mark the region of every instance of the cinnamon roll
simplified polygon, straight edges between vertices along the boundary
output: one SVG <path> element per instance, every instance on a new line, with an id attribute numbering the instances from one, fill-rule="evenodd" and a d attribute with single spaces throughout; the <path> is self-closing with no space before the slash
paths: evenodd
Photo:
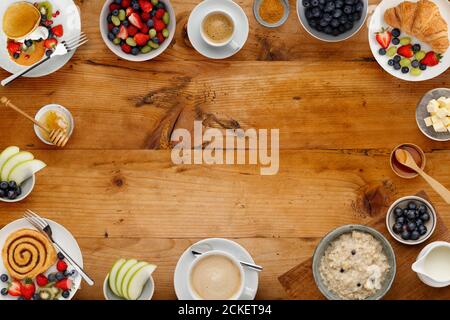
<path id="1" fill-rule="evenodd" d="M 39 274 L 44 272 L 55 263 L 57 255 L 52 243 L 43 235 L 36 230 L 28 229 L 21 229 L 11 233 L 6 240 L 2 250 L 2 256 L 4 265 L 11 277 L 16 279 L 33 278 Z"/>

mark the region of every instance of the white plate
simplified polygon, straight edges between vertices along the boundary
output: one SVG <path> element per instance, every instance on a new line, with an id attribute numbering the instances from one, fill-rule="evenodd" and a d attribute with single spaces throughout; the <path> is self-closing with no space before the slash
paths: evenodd
<path id="1" fill-rule="evenodd" d="M 80 267 L 83 267 L 83 260 L 81 251 L 75 239 L 68 230 L 61 225 L 51 220 L 46 219 L 53 231 L 53 237 L 70 256 L 78 263 Z M 18 219 L 8 224 L 0 230 L 0 249 L 2 248 L 8 236 L 15 231 L 23 228 L 36 229 L 28 223 L 25 219 Z M 81 281 L 81 277 L 78 273 L 74 278 L 72 277 L 73 284 L 69 298 L 66 299 L 61 297 L 60 300 L 68 300 L 72 299 L 78 289 L 79 289 Z M 4 266 L 2 258 L 0 254 L 0 274 L 7 273 L 6 268 Z M 6 296 L 0 295 L 0 300 L 16 300 L 18 297 Z M 56 272 L 56 262 L 45 274 Z M 0 283 L 1 288 L 5 287 L 5 283 Z M 69 270 L 71 267 L 68 262 Z"/>
<path id="2" fill-rule="evenodd" d="M 187 274 L 190 266 L 195 259 L 194 255 L 190 252 L 192 247 L 198 245 L 208 245 L 211 249 L 224 251 L 234 256 L 239 260 L 248 262 L 254 264 L 254 261 L 250 254 L 240 245 L 233 241 L 220 238 L 210 238 L 198 242 L 190 247 L 183 253 L 178 262 L 175 270 L 174 279 L 174 285 L 177 296 L 179 300 L 191 300 L 195 299 L 189 294 L 188 283 L 189 279 Z M 238 299 L 241 300 L 253 300 L 256 295 L 258 287 L 258 272 L 245 267 L 244 266 L 245 280 L 244 286 L 248 289 L 246 291 L 251 292 L 247 295 L 245 294 Z"/>
<path id="3" fill-rule="evenodd" d="M 368 35 L 370 47 L 373 55 L 377 61 L 385 71 L 398 78 L 408 81 L 422 81 L 434 78 L 445 72 L 450 66 L 450 48 L 448 49 L 439 65 L 433 67 L 429 67 L 419 76 L 413 76 L 409 74 L 403 74 L 400 70 L 396 70 L 387 64 L 387 63 L 390 58 L 386 56 L 382 56 L 378 53 L 380 46 L 375 38 L 375 33 L 379 31 L 384 27 L 390 26 L 384 21 L 384 12 L 389 8 L 394 7 L 403 2 L 403 0 L 383 0 L 378 6 L 371 18 Z M 439 8 L 441 14 L 450 26 L 450 3 L 446 0 L 432 0 Z M 408 35 L 413 41 L 413 43 L 420 43 L 424 51 L 430 51 L 431 49 L 428 45 L 423 42 L 419 41 L 410 35 Z M 416 3 L 419 0 L 408 0 Z M 406 35 L 402 33 L 402 36 Z"/>
<path id="4" fill-rule="evenodd" d="M 205 57 L 213 59 L 224 59 L 234 55 L 241 50 L 247 41 L 249 30 L 249 25 L 247 17 L 241 7 L 231 0 L 205 0 L 196 6 L 190 15 L 187 28 L 189 39 L 194 48 Z M 203 18 L 210 12 L 219 9 L 225 11 L 234 18 L 236 25 L 236 31 L 233 39 L 238 44 L 239 48 L 236 50 L 229 45 L 222 47 L 213 47 L 209 45 L 202 39 L 200 31 Z"/>
<path id="5" fill-rule="evenodd" d="M 81 28 L 81 22 L 78 7 L 74 4 L 73 0 L 49 0 L 52 4 L 54 13 L 56 10 L 60 10 L 60 15 L 54 18 L 54 25 L 63 24 L 64 33 L 63 37 L 58 39 L 60 41 L 78 36 L 79 36 Z M 26 74 L 25 77 L 41 77 L 53 73 L 65 65 L 72 57 L 76 50 L 62 56 L 57 56 Z M 0 34 L 0 67 L 11 73 L 17 73 L 25 69 L 26 67 L 16 64 L 10 57 L 6 48 L 7 38 L 5 34 L 1 31 Z M 24 0 L 0 0 L 0 20 L 3 21 L 3 15 L 7 8 L 13 3 L 22 1 Z M 27 1 L 33 3 L 34 1 L 43 2 L 44 0 Z"/>

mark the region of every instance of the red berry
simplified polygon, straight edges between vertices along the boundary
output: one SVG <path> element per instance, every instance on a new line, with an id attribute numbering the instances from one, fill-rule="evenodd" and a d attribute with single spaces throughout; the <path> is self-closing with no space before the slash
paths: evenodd
<path id="1" fill-rule="evenodd" d="M 131 3 L 131 0 L 122 0 L 121 4 L 122 8 L 126 8 L 130 7 Z"/>
<path id="2" fill-rule="evenodd" d="M 108 31 L 111 31 L 114 27 L 115 26 L 111 23 L 109 23 L 108 26 Z"/>
<path id="3" fill-rule="evenodd" d="M 63 271 L 67 270 L 67 263 L 63 260 L 59 260 L 57 263 L 57 270 L 61 272 L 65 272 Z"/>
<path id="4" fill-rule="evenodd" d="M 64 34 L 64 30 L 62 25 L 58 25 L 54 27 L 51 30 L 53 34 L 57 37 L 62 37 Z"/>
<path id="5" fill-rule="evenodd" d="M 132 13 L 129 17 L 128 19 L 130 23 L 139 29 L 141 29 L 143 26 L 144 25 L 140 16 L 136 13 Z"/>
<path id="6" fill-rule="evenodd" d="M 145 12 L 144 11 L 141 15 L 142 20 L 145 22 L 147 22 L 151 17 L 150 13 Z"/>
<path id="7" fill-rule="evenodd" d="M 22 292 L 21 293 L 22 286 L 21 282 L 17 280 L 13 280 L 9 286 L 8 291 L 8 293 L 12 296 L 21 296 Z"/>
<path id="8" fill-rule="evenodd" d="M 109 8 L 110 12 L 111 12 L 115 10 L 119 10 L 121 8 L 120 5 L 119 5 L 115 3 L 111 3 L 109 6 Z"/>
<path id="9" fill-rule="evenodd" d="M 135 11 L 130 7 L 128 7 L 126 10 L 126 16 L 128 17 Z"/>
<path id="10" fill-rule="evenodd" d="M 66 278 L 59 281 L 55 284 L 55 287 L 60 289 L 64 291 L 70 290 L 72 286 L 72 281 L 68 278 Z"/>
<path id="11" fill-rule="evenodd" d="M 124 40 L 126 40 L 128 36 L 128 33 L 127 28 L 122 25 L 120 26 L 120 30 L 119 32 L 116 36 L 121 39 Z"/>
<path id="12" fill-rule="evenodd" d="M 47 285 L 48 284 L 48 280 L 46 276 L 42 274 L 38 274 L 36 278 L 36 282 L 38 286 L 43 287 Z"/>
<path id="13" fill-rule="evenodd" d="M 128 54 L 130 54 L 132 49 L 130 48 L 132 47 L 125 43 L 121 45 L 121 47 L 122 51 Z"/>
<path id="14" fill-rule="evenodd" d="M 138 2 L 140 7 L 142 11 L 148 13 L 152 11 L 153 7 L 152 3 L 148 0 L 139 0 Z"/>
<path id="15" fill-rule="evenodd" d="M 135 42 L 140 46 L 145 46 L 149 40 L 150 38 L 151 37 L 147 34 L 141 33 L 137 33 L 134 37 Z"/>
<path id="16" fill-rule="evenodd" d="M 158 40 L 159 38 L 159 44 L 161 44 L 165 41 L 165 37 L 161 34 L 163 33 L 158 32 L 157 35 Z"/>
<path id="17" fill-rule="evenodd" d="M 155 17 L 159 19 L 162 19 L 163 15 L 164 17 L 165 11 L 165 10 L 161 8 L 157 10 L 155 14 Z"/>
<path id="18" fill-rule="evenodd" d="M 133 36 L 137 33 L 138 29 L 135 26 L 131 25 L 127 27 L 128 34 L 129 36 Z"/>
<path id="19" fill-rule="evenodd" d="M 21 294 L 24 299 L 29 300 L 32 298 L 36 290 L 35 286 L 32 280 L 32 279 L 27 278 L 26 280 L 25 278 L 25 283 L 23 284 L 21 284 Z"/>
<path id="20" fill-rule="evenodd" d="M 163 21 L 156 18 L 153 18 L 154 24 L 154 29 L 157 31 L 162 31 L 166 26 Z"/>
<path id="21" fill-rule="evenodd" d="M 141 33 L 148 33 L 149 29 L 149 28 L 145 23 L 144 26 L 140 29 Z"/>

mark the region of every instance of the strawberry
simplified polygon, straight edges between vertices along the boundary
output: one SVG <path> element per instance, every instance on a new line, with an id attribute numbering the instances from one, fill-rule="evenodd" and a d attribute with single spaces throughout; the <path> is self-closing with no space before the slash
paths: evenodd
<path id="1" fill-rule="evenodd" d="M 442 60 L 442 55 L 440 54 L 435 53 L 434 51 L 429 51 L 431 52 L 426 53 L 425 57 L 420 61 L 423 64 L 430 67 L 435 66 L 440 63 L 441 58 Z"/>
<path id="2" fill-rule="evenodd" d="M 21 296 L 22 294 L 21 290 L 22 286 L 19 280 L 13 280 L 9 286 L 8 290 L 8 294 L 12 296 Z"/>
<path id="3" fill-rule="evenodd" d="M 142 20 L 145 22 L 147 22 L 151 17 L 150 13 L 145 12 L 144 11 L 141 15 Z"/>
<path id="4" fill-rule="evenodd" d="M 7 49 L 10 54 L 11 55 L 12 55 L 17 52 L 20 52 L 21 44 L 22 43 L 15 42 L 13 41 L 9 41 L 7 45 Z"/>
<path id="5" fill-rule="evenodd" d="M 134 14 L 134 10 L 130 7 L 129 6 L 126 10 L 126 16 L 129 17 L 133 12 Z"/>
<path id="6" fill-rule="evenodd" d="M 141 29 L 143 27 L 143 23 L 140 16 L 137 13 L 133 12 L 128 18 L 130 23 L 139 29 Z"/>
<path id="7" fill-rule="evenodd" d="M 157 31 L 162 31 L 165 27 L 165 25 L 163 21 L 159 19 L 155 18 L 153 18 L 154 24 L 154 29 Z"/>
<path id="8" fill-rule="evenodd" d="M 159 44 L 162 44 L 165 40 L 165 39 L 161 32 L 159 32 L 157 33 L 157 37 L 159 40 Z"/>
<path id="9" fill-rule="evenodd" d="M 56 266 L 58 271 L 63 272 L 67 270 L 67 264 L 64 260 L 60 260 L 57 262 L 57 266 Z"/>
<path id="10" fill-rule="evenodd" d="M 131 52 L 131 46 L 129 46 L 129 45 L 125 43 L 121 45 L 121 47 L 122 51 L 128 54 L 132 53 Z"/>
<path id="11" fill-rule="evenodd" d="M 108 26 L 108 31 L 112 31 L 112 30 L 114 27 L 115 26 L 111 23 L 109 23 Z"/>
<path id="12" fill-rule="evenodd" d="M 58 280 L 60 281 L 56 282 L 55 287 L 60 289 L 64 291 L 71 289 L 72 285 L 72 281 L 68 278 L 64 278 L 66 279 Z"/>
<path id="13" fill-rule="evenodd" d="M 53 49 L 57 46 L 58 42 L 55 38 L 49 38 L 44 41 L 44 47 L 48 49 Z"/>
<path id="14" fill-rule="evenodd" d="M 51 30 L 52 33 L 57 37 L 62 37 L 64 33 L 63 27 L 62 25 L 58 25 L 54 27 Z"/>
<path id="15" fill-rule="evenodd" d="M 132 25 L 130 25 L 129 27 L 128 25 L 127 31 L 129 36 L 134 36 L 137 32 L 138 31 L 137 28 Z"/>
<path id="16" fill-rule="evenodd" d="M 36 282 L 38 286 L 43 287 L 47 285 L 48 284 L 48 280 L 46 276 L 42 274 L 40 274 L 36 276 Z"/>
<path id="17" fill-rule="evenodd" d="M 119 10 L 121 8 L 120 5 L 119 5 L 115 3 L 111 3 L 109 6 L 109 8 L 110 12 L 111 12 L 115 10 Z"/>
<path id="18" fill-rule="evenodd" d="M 125 9 L 129 7 L 130 7 L 131 3 L 131 0 L 122 0 L 121 4 L 122 8 L 126 8 Z"/>
<path id="19" fill-rule="evenodd" d="M 165 11 L 165 10 L 161 8 L 157 10 L 155 14 L 155 17 L 159 19 L 162 19 L 163 15 L 164 17 Z"/>
<path id="20" fill-rule="evenodd" d="M 148 13 L 152 11 L 153 7 L 152 3 L 150 1 L 146 0 L 139 0 L 138 2 L 140 7 L 143 12 Z"/>
<path id="21" fill-rule="evenodd" d="M 116 36 L 121 39 L 124 40 L 126 40 L 128 37 L 128 31 L 126 27 L 122 25 L 121 24 L 120 29 L 119 33 Z"/>
<path id="22" fill-rule="evenodd" d="M 386 49 L 388 48 L 390 44 L 392 39 L 392 35 L 391 32 L 386 29 L 382 28 L 381 31 L 376 33 L 376 39 L 382 48 Z"/>
<path id="23" fill-rule="evenodd" d="M 145 46 L 149 40 L 150 38 L 150 36 L 146 34 L 142 33 L 137 33 L 134 37 L 135 42 L 140 46 Z"/>
<path id="24" fill-rule="evenodd" d="M 414 56 L 414 53 L 412 49 L 412 45 L 410 44 L 406 45 L 404 45 L 400 47 L 397 49 L 397 53 L 401 56 L 408 58 L 410 58 Z"/>
<path id="25" fill-rule="evenodd" d="M 36 290 L 35 286 L 32 279 L 28 278 L 26 280 L 25 278 L 25 283 L 21 285 L 21 291 L 22 297 L 26 299 L 26 300 L 30 300 L 33 296 Z"/>
<path id="26" fill-rule="evenodd" d="M 141 33 L 144 33 L 145 34 L 149 32 L 149 28 L 145 23 L 144 26 L 140 29 Z"/>

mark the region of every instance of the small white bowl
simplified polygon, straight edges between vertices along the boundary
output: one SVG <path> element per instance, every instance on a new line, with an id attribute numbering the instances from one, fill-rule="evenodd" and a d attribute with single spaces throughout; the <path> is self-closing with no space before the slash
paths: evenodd
<path id="1" fill-rule="evenodd" d="M 386 219 L 386 226 L 389 232 L 394 239 L 404 244 L 409 245 L 414 245 L 422 243 L 429 239 L 433 233 L 436 227 L 437 219 L 436 212 L 434 208 L 431 203 L 424 199 L 420 197 L 416 196 L 405 196 L 395 201 L 390 207 L 387 212 Z M 427 233 L 423 236 L 417 240 L 406 240 L 402 239 L 400 235 L 397 234 L 391 229 L 395 222 L 395 216 L 394 209 L 399 205 L 403 203 L 406 205 L 410 201 L 421 202 L 427 206 L 429 215 L 431 219 L 424 224 L 427 228 Z"/>
<path id="2" fill-rule="evenodd" d="M 170 17 L 170 22 L 168 28 L 169 32 L 169 36 L 158 49 L 150 51 L 149 53 L 144 54 L 140 53 L 135 56 L 131 54 L 127 54 L 123 52 L 120 46 L 113 43 L 108 39 L 108 28 L 107 17 L 109 13 L 109 5 L 114 1 L 110 0 L 106 0 L 100 14 L 100 29 L 102 37 L 105 43 L 110 50 L 115 54 L 121 58 L 129 61 L 138 62 L 150 60 L 156 57 L 166 50 L 172 41 L 176 30 L 176 16 L 173 8 L 169 0 L 159 0 L 165 4 L 165 5 Z"/>
<path id="3" fill-rule="evenodd" d="M 13 203 L 21 201 L 28 197 L 34 188 L 35 184 L 35 175 L 33 175 L 33 176 L 24 181 L 21 185 L 22 192 L 20 196 L 13 200 L 11 200 L 4 198 L 0 198 L 0 202 Z"/>
<path id="4" fill-rule="evenodd" d="M 69 110 L 62 106 L 58 104 L 49 104 L 44 106 L 36 113 L 35 118 L 38 122 L 44 114 L 49 111 L 54 110 L 64 114 L 69 123 L 69 127 L 68 138 L 69 136 L 69 139 L 73 132 L 74 128 L 74 120 L 72 115 Z M 46 139 L 45 138 L 42 134 L 41 130 L 38 126 L 34 125 L 34 129 L 35 133 L 40 140 L 44 143 L 48 145 L 54 145 Z"/>
<path id="5" fill-rule="evenodd" d="M 149 279 L 145 284 L 143 290 L 140 296 L 137 300 L 151 300 L 153 296 L 154 292 L 155 285 L 152 277 L 151 275 Z M 105 279 L 103 285 L 103 290 L 104 298 L 107 300 L 127 300 L 114 294 L 110 288 L 108 281 L 109 277 L 109 273 Z"/>

